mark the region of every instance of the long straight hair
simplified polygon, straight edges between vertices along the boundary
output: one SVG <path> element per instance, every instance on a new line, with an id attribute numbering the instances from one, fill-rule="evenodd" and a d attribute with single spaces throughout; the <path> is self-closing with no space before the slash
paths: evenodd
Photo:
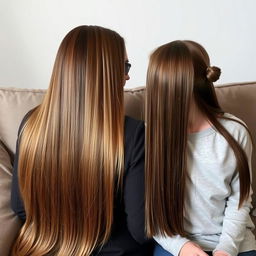
<path id="1" fill-rule="evenodd" d="M 90 255 L 94 249 L 99 248 L 107 241 L 110 235 L 113 219 L 114 198 L 117 188 L 121 188 L 122 184 L 124 157 L 124 117 L 123 94 L 125 54 L 124 39 L 115 32 L 101 27 L 93 26 L 80 26 L 69 32 L 63 40 L 58 51 L 53 70 L 50 85 L 42 104 L 32 111 L 25 124 L 21 135 L 18 168 L 20 189 L 26 212 L 26 221 L 20 233 L 13 249 L 12 255 L 37 255 L 72 255 L 77 256 Z"/>
<path id="2" fill-rule="evenodd" d="M 191 104 L 193 100 L 199 109 L 216 129 L 227 140 L 235 155 L 239 172 L 240 186 L 240 195 L 239 208 L 248 197 L 250 188 L 250 175 L 247 157 L 245 153 L 236 140 L 232 137 L 219 120 L 219 118 L 230 119 L 223 115 L 224 113 L 217 100 L 213 84 L 220 76 L 220 69 L 216 67 L 210 67 L 209 56 L 203 47 L 197 43 L 192 41 L 175 41 L 159 47 L 151 54 L 147 75 L 146 102 L 146 221 L 146 230 L 149 237 L 159 234 L 171 236 L 178 234 L 182 236 L 187 236 L 184 227 L 184 202 L 186 195 L 187 163 L 187 155 L 188 123 Z"/>

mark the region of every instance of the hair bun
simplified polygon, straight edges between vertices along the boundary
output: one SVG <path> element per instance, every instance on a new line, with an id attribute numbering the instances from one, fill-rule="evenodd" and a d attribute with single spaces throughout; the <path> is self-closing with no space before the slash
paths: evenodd
<path id="1" fill-rule="evenodd" d="M 217 67 L 213 66 L 209 67 L 208 67 L 206 71 L 206 75 L 207 79 L 211 82 L 214 82 L 218 80 L 220 76 L 221 72 L 221 69 Z"/>

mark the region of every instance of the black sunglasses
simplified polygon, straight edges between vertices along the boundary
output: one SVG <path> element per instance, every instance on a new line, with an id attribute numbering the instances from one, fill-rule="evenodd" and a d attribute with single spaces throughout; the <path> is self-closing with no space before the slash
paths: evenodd
<path id="1" fill-rule="evenodd" d="M 129 71 L 131 67 L 131 64 L 129 62 L 125 62 L 125 75 L 128 75 Z"/>

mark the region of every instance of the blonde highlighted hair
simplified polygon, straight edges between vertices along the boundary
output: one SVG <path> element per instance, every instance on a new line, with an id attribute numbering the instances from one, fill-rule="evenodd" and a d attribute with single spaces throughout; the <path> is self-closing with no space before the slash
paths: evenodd
<path id="1" fill-rule="evenodd" d="M 125 47 L 123 38 L 115 32 L 98 26 L 80 26 L 69 32 L 63 40 L 58 51 L 53 70 L 50 85 L 42 104 L 33 110 L 25 123 L 19 147 L 19 155 L 18 170 L 20 190 L 26 213 L 26 220 L 13 248 L 12 255 L 22 256 L 29 255 L 39 256 L 44 255 L 75 256 L 90 255 L 94 249 L 98 248 L 106 242 L 110 236 L 113 219 L 114 198 L 116 190 L 121 187 L 122 183 L 124 159 L 124 118 L 123 95 L 125 52 Z"/>

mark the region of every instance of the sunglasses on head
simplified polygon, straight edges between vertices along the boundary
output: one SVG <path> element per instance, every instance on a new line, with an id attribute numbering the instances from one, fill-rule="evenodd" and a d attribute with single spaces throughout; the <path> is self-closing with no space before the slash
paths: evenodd
<path id="1" fill-rule="evenodd" d="M 125 62 L 125 75 L 128 75 L 129 71 L 131 67 L 131 64 L 129 62 Z"/>

